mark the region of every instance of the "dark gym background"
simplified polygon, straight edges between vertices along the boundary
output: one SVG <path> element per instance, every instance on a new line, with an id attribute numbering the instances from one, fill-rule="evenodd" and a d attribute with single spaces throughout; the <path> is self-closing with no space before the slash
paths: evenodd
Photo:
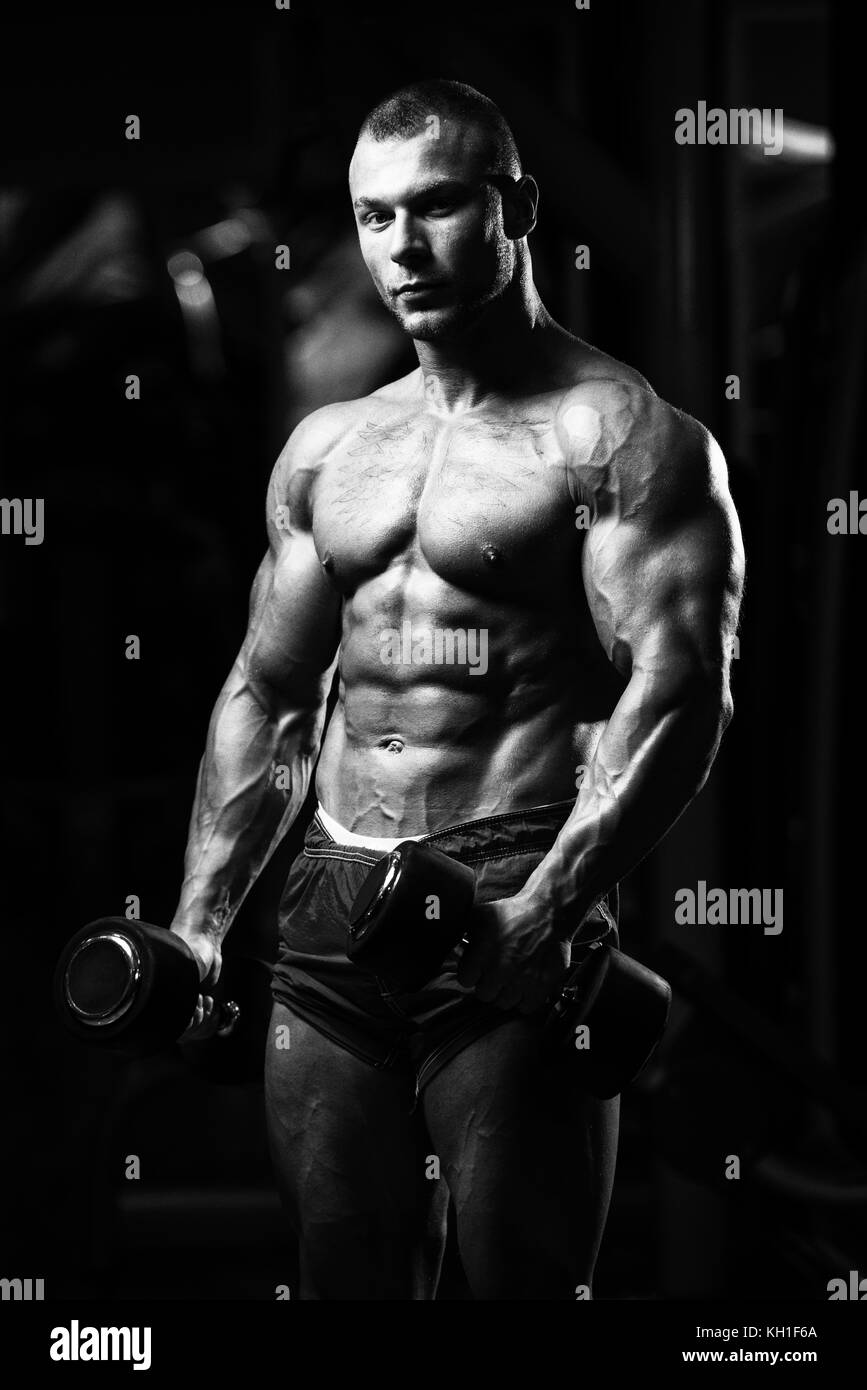
<path id="1" fill-rule="evenodd" d="M 735 716 L 707 786 L 662 845 L 622 886 L 624 946 L 673 980 L 674 1021 L 654 1064 L 623 1100 L 619 1171 L 595 1289 L 599 1299 L 827 1298 L 827 1280 L 867 1269 L 866 1076 L 861 1018 L 865 951 L 861 894 L 861 688 L 855 676 L 864 627 L 856 587 L 865 539 L 827 535 L 827 501 L 854 488 L 863 447 L 867 252 L 859 199 L 864 135 L 854 18 L 820 3 L 623 3 L 491 5 L 270 4 L 40 8 L 32 21 L 6 21 L 0 231 L 2 496 L 45 498 L 44 544 L 0 536 L 6 716 L 3 726 L 3 1229 L 0 1277 L 45 1277 L 49 1296 L 268 1299 L 293 1276 L 292 1242 L 277 1205 L 265 1150 L 260 1091 L 210 1088 L 170 1056 L 129 1066 L 75 1045 L 56 1024 L 48 1000 L 53 963 L 69 934 L 138 895 L 143 919 L 167 924 L 175 906 L 196 769 L 212 704 L 243 636 L 249 585 L 264 548 L 264 485 L 289 428 L 318 404 L 363 394 L 415 365 L 412 350 L 379 306 L 359 256 L 345 184 L 357 124 L 375 100 L 407 80 L 440 75 L 470 82 L 501 104 L 542 192 L 539 228 L 530 240 L 538 286 L 551 312 L 571 330 L 644 372 L 661 395 L 710 426 L 726 452 L 747 547 L 748 579 L 733 680 Z M 708 105 L 783 108 L 789 127 L 784 153 L 675 144 L 674 111 Z M 673 892 L 702 878 L 710 886 L 784 888 L 784 930 L 675 926 Z M 274 952 L 276 893 L 300 841 L 300 821 L 240 914 L 227 948 Z M 451 1256 L 441 1296 L 462 1298 L 461 1268 Z M 141 117 L 141 141 L 123 138 L 127 114 Z M 127 375 L 141 377 L 141 400 L 124 399 Z M 140 636 L 141 660 L 124 658 L 128 635 Z M 730 1154 L 741 1157 L 741 1180 L 724 1178 Z M 574 268 L 579 244 L 590 246 L 590 270 Z M 141 1179 L 125 1178 L 127 1156 L 140 1156 Z M 289 247 L 290 269 L 275 268 L 276 246 Z"/>

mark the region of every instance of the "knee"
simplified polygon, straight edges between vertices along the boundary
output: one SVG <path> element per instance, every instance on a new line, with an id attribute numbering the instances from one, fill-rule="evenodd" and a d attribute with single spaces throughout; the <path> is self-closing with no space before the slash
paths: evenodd
<path id="1" fill-rule="evenodd" d="M 511 1243 L 508 1249 L 496 1248 L 476 1252 L 470 1259 L 463 1258 L 465 1274 L 474 1299 L 480 1301 L 529 1301 L 533 1300 L 564 1301 L 592 1297 L 592 1274 L 556 1253 Z"/>
<path id="2" fill-rule="evenodd" d="M 541 1219 L 543 1212 L 498 1213 L 498 1219 L 490 1221 L 476 1219 L 458 1221 L 459 1248 L 466 1277 L 474 1298 L 478 1300 L 541 1300 L 568 1301 L 591 1298 L 599 1242 L 598 1231 L 589 1229 L 580 1214 L 560 1212 L 559 1219 Z"/>
<path id="3" fill-rule="evenodd" d="M 412 1297 L 413 1281 L 412 1251 L 399 1235 L 389 1236 L 377 1220 L 360 1214 L 332 1219 L 303 1221 L 300 1232 L 300 1298 L 307 1299 L 356 1301 L 385 1300 L 404 1300 Z"/>

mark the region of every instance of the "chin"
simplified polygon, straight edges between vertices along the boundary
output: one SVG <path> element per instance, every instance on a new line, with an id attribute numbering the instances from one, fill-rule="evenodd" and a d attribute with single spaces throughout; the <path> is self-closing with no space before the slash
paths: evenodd
<path id="1" fill-rule="evenodd" d="M 402 313 L 398 316 L 401 327 L 416 340 L 427 341 L 442 340 L 458 336 L 471 325 L 477 316 L 477 310 L 467 305 L 459 305 L 427 310 L 420 310 Z"/>

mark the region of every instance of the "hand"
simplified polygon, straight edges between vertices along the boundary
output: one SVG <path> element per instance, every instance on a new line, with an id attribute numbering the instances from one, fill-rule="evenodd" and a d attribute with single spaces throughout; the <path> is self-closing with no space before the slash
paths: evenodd
<path id="1" fill-rule="evenodd" d="M 540 907 L 519 894 L 474 908 L 468 935 L 469 944 L 465 947 L 458 969 L 458 982 L 466 987 L 474 987 L 479 998 L 505 1010 L 517 1008 L 523 1014 L 537 1012 L 561 987 L 570 965 L 571 946 Z"/>
<path id="2" fill-rule="evenodd" d="M 182 1042 L 202 1041 L 216 1033 L 219 1019 L 215 1015 L 214 996 L 207 991 L 214 988 L 219 978 L 221 967 L 220 943 L 214 937 L 192 929 L 173 925 L 171 930 L 184 941 L 195 957 L 203 990 L 198 996 L 194 1012 L 186 1029 L 178 1040 Z"/>

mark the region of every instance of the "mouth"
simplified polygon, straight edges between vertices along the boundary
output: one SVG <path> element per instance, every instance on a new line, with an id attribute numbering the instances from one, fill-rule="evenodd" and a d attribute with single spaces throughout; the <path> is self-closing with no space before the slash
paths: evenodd
<path id="1" fill-rule="evenodd" d="M 397 288 L 395 292 L 396 297 L 410 300 L 433 293 L 443 288 L 442 282 L 410 282 Z"/>

